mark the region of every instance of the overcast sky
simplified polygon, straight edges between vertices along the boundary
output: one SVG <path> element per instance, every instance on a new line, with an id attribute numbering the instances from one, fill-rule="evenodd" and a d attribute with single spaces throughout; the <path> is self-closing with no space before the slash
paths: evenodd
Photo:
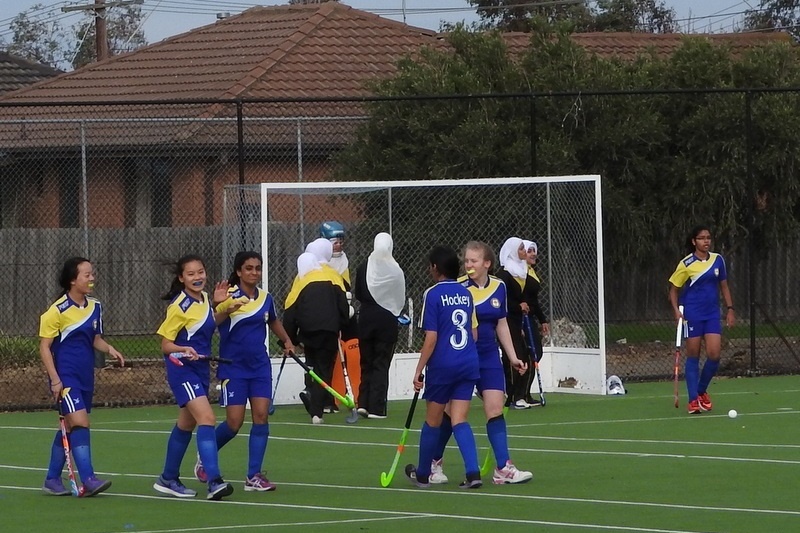
<path id="1" fill-rule="evenodd" d="M 239 0 L 144 0 L 142 8 L 145 19 L 144 28 L 148 42 L 153 43 L 173 35 L 215 22 L 217 13 L 222 12 L 238 13 L 254 5 L 283 5 L 287 0 L 263 0 L 259 1 Z M 475 21 L 479 18 L 466 0 L 342 0 L 348 5 L 397 20 L 403 21 L 402 7 L 405 3 L 407 24 L 437 30 L 441 22 Z M 698 32 L 731 30 L 736 22 L 741 21 L 741 12 L 758 4 L 757 0 L 742 1 L 730 0 L 666 0 L 665 4 L 675 8 L 681 25 L 685 30 Z M 37 14 L 43 24 L 58 21 L 66 27 L 79 20 L 80 14 L 62 12 L 61 7 L 89 4 L 92 0 L 0 0 L 0 39 L 8 43 L 11 37 L 9 25 L 14 16 L 36 4 L 46 6 Z"/>

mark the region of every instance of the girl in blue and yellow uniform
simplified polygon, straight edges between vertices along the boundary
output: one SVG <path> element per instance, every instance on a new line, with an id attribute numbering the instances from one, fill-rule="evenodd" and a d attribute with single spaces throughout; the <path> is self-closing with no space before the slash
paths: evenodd
<path id="1" fill-rule="evenodd" d="M 735 324 L 734 308 L 727 280 L 726 263 L 721 255 L 710 251 L 711 245 L 711 234 L 708 226 L 697 226 L 691 232 L 687 240 L 688 255 L 681 260 L 669 280 L 670 288 L 669 297 L 676 320 L 682 316 L 685 320 L 685 375 L 689 399 L 688 412 L 694 414 L 712 410 L 712 403 L 707 391 L 709 385 L 719 366 L 721 351 L 721 320 L 719 298 L 721 292 L 727 308 L 726 321 L 729 328 Z M 702 339 L 706 343 L 706 360 L 701 373 L 699 367 L 699 359 Z M 684 306 L 682 315 L 678 305 Z"/>
<path id="2" fill-rule="evenodd" d="M 467 419 L 473 391 L 480 377 L 478 353 L 476 343 L 478 323 L 471 293 L 456 280 L 459 269 L 459 260 L 454 250 L 437 245 L 429 254 L 429 272 L 436 283 L 424 292 L 420 326 L 426 332 L 413 380 L 414 391 L 418 391 L 424 386 L 420 376 L 425 371 L 426 420 L 421 431 L 418 467 L 410 464 L 405 467 L 406 476 L 419 487 L 428 488 L 430 484 L 431 465 L 438 446 L 445 408 L 449 404 L 452 430 L 465 464 L 466 480 L 459 485 L 463 488 L 477 488 L 482 486 L 473 431 Z"/>
<path id="3" fill-rule="evenodd" d="M 486 431 L 495 456 L 496 466 L 493 476 L 493 484 L 512 484 L 528 482 L 533 477 L 532 473 L 520 470 L 510 461 L 506 423 L 503 412 L 506 390 L 506 382 L 498 340 L 508 354 L 511 367 L 522 375 L 528 366 L 516 356 L 507 321 L 506 288 L 504 281 L 488 274 L 495 263 L 493 250 L 485 243 L 471 240 L 464 248 L 464 265 L 467 275 L 458 280 L 472 293 L 478 323 L 476 344 L 479 357 L 479 369 L 480 375 L 477 385 L 477 390 L 483 401 L 486 418 Z M 449 416 L 445 414 L 441 425 L 439 445 L 431 469 L 430 483 L 447 483 L 447 478 L 442 471 L 442 457 L 451 433 Z"/>
<path id="4" fill-rule="evenodd" d="M 295 349 L 277 316 L 272 295 L 258 288 L 262 278 L 262 256 L 254 250 L 236 253 L 233 270 L 228 281 L 228 298 L 216 306 L 216 320 L 219 325 L 220 339 L 220 356 L 233 362 L 219 366 L 217 374 L 222 383 L 220 403 L 226 410 L 226 419 L 216 427 L 216 442 L 219 449 L 232 440 L 243 425 L 248 399 L 250 404 L 253 424 L 250 431 L 248 469 L 243 490 L 260 492 L 276 490 L 274 485 L 261 473 L 269 435 L 268 413 L 273 391 L 271 365 L 268 349 L 268 328 L 276 334 L 283 343 L 286 355 Z M 208 480 L 201 462 L 195 468 L 195 473 L 202 482 Z"/>
<path id="5" fill-rule="evenodd" d="M 95 476 L 91 458 L 89 422 L 94 389 L 94 349 L 109 354 L 124 365 L 123 356 L 102 338 L 103 330 L 102 308 L 99 301 L 89 296 L 93 289 L 95 278 L 93 267 L 89 260 L 81 257 L 73 257 L 65 262 L 59 280 L 63 295 L 53 303 L 41 317 L 39 333 L 40 339 L 39 352 L 50 382 L 50 390 L 64 415 L 73 456 L 83 485 L 82 496 L 95 496 L 111 487 L 111 481 L 101 480 Z M 54 495 L 68 495 L 61 478 L 65 457 L 60 430 L 56 435 L 51 447 L 51 458 L 43 488 L 44 493 Z"/>
<path id="6" fill-rule="evenodd" d="M 161 337 L 161 349 L 165 359 L 167 379 L 179 407 L 178 419 L 168 440 L 164 471 L 154 485 L 154 489 L 164 494 L 181 498 L 195 497 L 196 492 L 184 486 L 179 479 L 180 466 L 191 439 L 193 430 L 197 426 L 197 449 L 208 477 L 208 500 L 218 500 L 233 493 L 233 487 L 222 479 L 219 468 L 215 429 L 215 416 L 207 397 L 210 378 L 209 362 L 204 356 L 211 356 L 211 340 L 216 327 L 211 301 L 204 290 L 207 278 L 204 262 L 198 255 L 187 255 L 178 260 L 170 289 L 163 299 L 171 301 L 167 308 L 166 317 L 157 332 Z M 221 301 L 227 298 L 227 284 L 220 284 L 215 291 L 215 298 Z M 175 353 L 183 354 L 182 365 L 174 365 L 169 355 Z"/>

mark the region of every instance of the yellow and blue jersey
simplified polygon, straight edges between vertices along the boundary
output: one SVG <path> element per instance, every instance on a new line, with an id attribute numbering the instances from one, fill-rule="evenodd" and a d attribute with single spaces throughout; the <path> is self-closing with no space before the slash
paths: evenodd
<path id="1" fill-rule="evenodd" d="M 180 346 L 190 346 L 200 355 L 211 356 L 211 340 L 216 327 L 210 302 L 207 293 L 202 292 L 201 300 L 195 299 L 183 291 L 172 300 L 167 308 L 166 317 L 156 333 Z M 199 367 L 205 367 L 207 373 L 208 361 L 191 361 L 185 360 L 183 364 Z"/>
<path id="2" fill-rule="evenodd" d="M 247 302 L 231 314 L 219 325 L 220 337 L 220 356 L 232 360 L 233 364 L 221 365 L 218 369 L 218 376 L 223 379 L 232 378 L 246 378 L 253 377 L 254 373 L 270 366 L 268 347 L 268 325 L 276 320 L 276 315 L 273 297 L 267 292 L 256 289 L 256 297 L 250 300 L 237 285 L 229 288 L 229 298 L 216 307 L 217 312 L 223 312 L 238 300 L 246 298 Z"/>
<path id="3" fill-rule="evenodd" d="M 56 369 L 64 387 L 74 387 L 88 392 L 94 389 L 94 350 L 93 345 L 95 336 L 103 334 L 102 309 L 98 300 L 87 296 L 85 306 L 78 306 L 67 294 L 57 300 L 41 315 L 39 334 L 41 338 L 54 339 L 51 348 Z"/>
<path id="4" fill-rule="evenodd" d="M 727 279 L 726 263 L 721 255 L 711 252 L 706 260 L 702 260 L 693 254 L 688 255 L 679 262 L 669 281 L 675 286 L 682 289 L 679 296 L 679 303 L 684 306 L 684 316 L 687 321 L 698 321 L 720 319 L 719 292 L 719 283 Z"/>
<path id="5" fill-rule="evenodd" d="M 480 368 L 502 367 L 496 333 L 498 321 L 508 316 L 505 282 L 493 276 L 489 276 L 486 286 L 480 287 L 466 275 L 458 280 L 469 290 L 473 297 L 478 326 L 477 348 L 480 360 Z"/>
<path id="6" fill-rule="evenodd" d="M 423 297 L 423 305 L 419 326 L 426 331 L 433 331 L 437 333 L 437 341 L 432 354 L 427 363 L 428 371 L 426 381 L 433 384 L 446 383 L 463 379 L 478 379 L 478 355 L 476 345 L 472 335 L 472 329 L 478 327 L 478 323 L 471 293 L 456 280 L 444 280 L 426 290 Z"/>

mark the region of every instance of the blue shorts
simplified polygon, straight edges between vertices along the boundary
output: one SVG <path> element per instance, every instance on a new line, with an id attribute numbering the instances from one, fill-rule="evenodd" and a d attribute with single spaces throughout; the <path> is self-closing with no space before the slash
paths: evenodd
<path id="1" fill-rule="evenodd" d="M 165 362 L 166 367 L 167 381 L 179 407 L 183 407 L 192 400 L 201 396 L 207 396 L 210 378 L 207 365 L 204 372 L 194 366 L 187 365 L 181 366 L 177 366 L 167 360 Z"/>
<path id="2" fill-rule="evenodd" d="M 82 390 L 75 387 L 65 387 L 62 393 L 62 397 L 60 407 L 63 414 L 75 413 L 76 412 L 85 409 L 87 413 L 90 413 L 92 408 L 93 391 Z"/>
<path id="3" fill-rule="evenodd" d="M 222 387 L 220 397 L 220 406 L 224 407 L 238 405 L 246 405 L 248 399 L 253 398 L 272 398 L 272 383 L 270 378 L 254 378 L 250 379 L 240 378 L 230 378 L 222 381 Z"/>
<path id="4" fill-rule="evenodd" d="M 486 390 L 498 390 L 504 393 L 506 392 L 505 370 L 501 367 L 499 368 L 480 368 L 480 377 L 476 385 L 479 393 L 482 393 Z"/>
<path id="5" fill-rule="evenodd" d="M 685 328 L 685 334 L 686 338 L 693 338 L 702 337 L 707 334 L 722 334 L 722 326 L 721 321 L 718 317 L 714 319 L 706 320 L 699 320 L 687 321 Z"/>
<path id="6" fill-rule="evenodd" d="M 452 400 L 471 400 L 472 395 L 477 381 L 473 379 L 455 381 L 450 383 L 434 384 L 426 384 L 423 398 L 428 401 L 434 402 L 440 404 L 446 404 Z"/>

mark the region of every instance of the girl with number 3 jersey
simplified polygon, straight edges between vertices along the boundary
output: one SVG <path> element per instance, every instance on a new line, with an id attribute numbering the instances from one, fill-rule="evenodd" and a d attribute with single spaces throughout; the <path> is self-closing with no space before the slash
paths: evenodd
<path id="1" fill-rule="evenodd" d="M 707 389 L 719 366 L 721 351 L 721 320 L 719 298 L 721 292 L 727 306 L 726 321 L 729 328 L 735 324 L 734 308 L 727 280 L 726 264 L 721 255 L 710 251 L 711 245 L 711 234 L 708 226 L 697 226 L 691 231 L 686 244 L 689 254 L 680 261 L 671 277 L 669 297 L 676 320 L 683 317 L 685 322 L 686 351 L 685 374 L 689 402 L 688 413 L 695 414 L 712 410 L 712 404 Z M 699 358 L 702 339 L 706 347 L 706 361 L 701 372 L 699 366 Z M 679 309 L 679 305 L 683 305 L 683 315 Z"/>
<path id="2" fill-rule="evenodd" d="M 480 376 L 478 354 L 475 341 L 478 325 L 471 293 L 457 281 L 459 262 L 456 252 L 449 248 L 437 246 L 429 254 L 429 271 L 436 284 L 425 291 L 420 324 L 426 334 L 413 380 L 414 391 L 418 391 L 424 386 L 420 376 L 426 369 L 424 397 L 427 403 L 426 418 L 421 434 L 418 467 L 410 464 L 405 467 L 406 476 L 419 487 L 425 488 L 430 487 L 431 464 L 438 444 L 445 408 L 449 402 L 452 430 L 465 464 L 466 480 L 459 485 L 463 488 L 477 488 L 482 485 L 474 435 L 471 427 L 467 420 L 472 394 Z"/>

